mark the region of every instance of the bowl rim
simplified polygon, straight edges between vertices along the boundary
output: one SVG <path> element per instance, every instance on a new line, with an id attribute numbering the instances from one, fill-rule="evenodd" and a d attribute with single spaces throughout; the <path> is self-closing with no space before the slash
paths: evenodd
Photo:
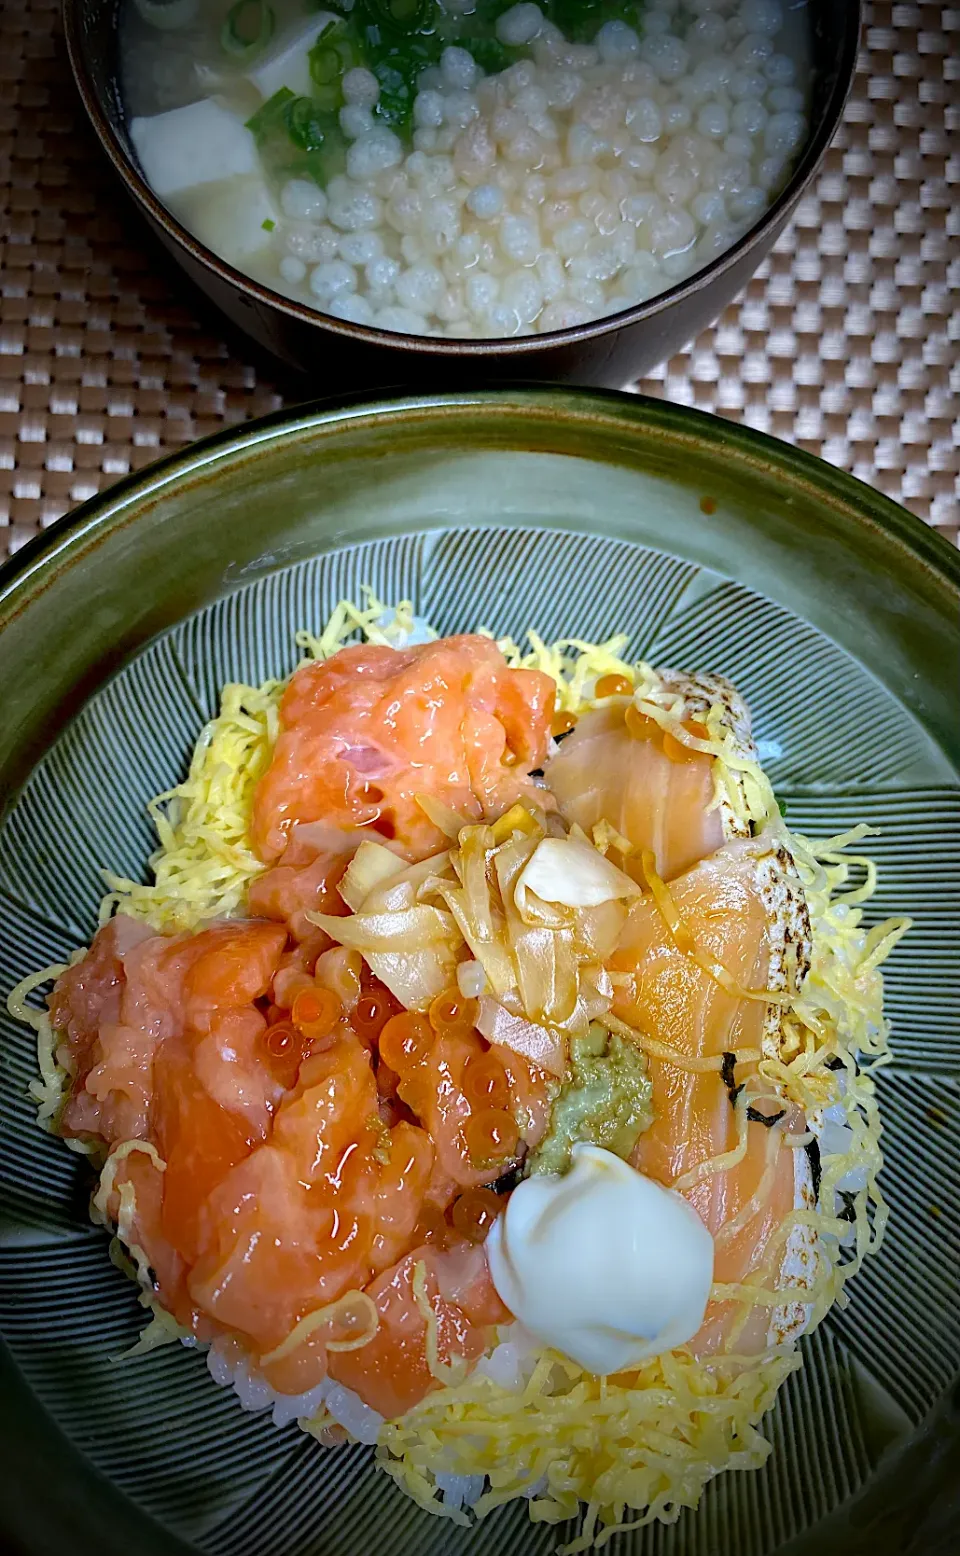
<path id="1" fill-rule="evenodd" d="M 301 324 L 315 327 L 353 343 L 401 352 L 418 351 L 441 359 L 508 358 L 589 342 L 651 319 L 701 292 L 762 246 L 769 234 L 777 234 L 809 187 L 839 126 L 854 81 L 862 24 L 863 0 L 842 0 L 845 26 L 836 79 L 822 115 L 788 183 L 762 217 L 744 235 L 702 269 L 645 302 L 582 325 L 530 336 L 469 338 L 411 335 L 343 321 L 289 298 L 246 275 L 196 239 L 153 192 L 140 171 L 130 145 L 114 130 L 94 83 L 81 14 L 84 0 L 62 0 L 62 18 L 71 70 L 85 110 L 104 151 L 138 206 L 172 243 L 174 250 L 182 249 L 205 270 L 244 295 L 251 302 L 276 311 Z M 108 0 L 116 23 L 120 0 Z"/>
<path id="2" fill-rule="evenodd" d="M 131 509 L 192 472 L 275 441 L 350 422 L 442 418 L 470 410 L 475 417 L 511 412 L 532 423 L 545 419 L 605 423 L 629 436 L 644 427 L 675 449 L 706 447 L 716 458 L 735 459 L 744 468 L 776 474 L 795 497 L 810 491 L 864 528 L 879 533 L 960 599 L 960 551 L 937 530 L 892 498 L 818 456 L 764 432 L 708 412 L 645 395 L 609 389 L 513 384 L 506 386 L 391 395 L 365 391 L 345 396 L 320 398 L 286 407 L 235 427 L 225 428 L 176 450 L 119 479 L 25 543 L 0 566 L 0 633 L 29 606 L 29 600 L 48 586 L 61 563 L 69 565 L 71 554 L 97 544 L 103 532 L 130 522 Z"/>

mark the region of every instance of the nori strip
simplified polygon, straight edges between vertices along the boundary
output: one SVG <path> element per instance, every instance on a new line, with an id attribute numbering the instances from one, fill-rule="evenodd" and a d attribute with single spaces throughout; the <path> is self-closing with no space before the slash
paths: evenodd
<path id="1" fill-rule="evenodd" d="M 762 1124 L 765 1127 L 770 1128 L 781 1120 L 785 1115 L 786 1110 L 782 1109 L 778 1112 L 772 1115 L 766 1115 L 760 1112 L 751 1106 L 747 1107 L 747 1117 L 748 1121 Z"/>
<path id="2" fill-rule="evenodd" d="M 820 1147 L 818 1139 L 815 1137 L 804 1146 L 810 1163 L 812 1183 L 815 1202 L 819 1202 L 820 1187 L 822 1172 Z"/>
<path id="3" fill-rule="evenodd" d="M 721 1076 L 722 1081 L 729 1093 L 733 1093 L 736 1085 L 735 1078 L 735 1072 L 736 1058 L 734 1052 L 726 1051 L 722 1053 Z"/>
<path id="4" fill-rule="evenodd" d="M 837 1194 L 843 1202 L 843 1208 L 836 1212 L 837 1219 L 856 1224 L 855 1194 L 850 1191 L 836 1190 Z M 856 1256 L 856 1247 L 841 1243 L 838 1250 L 838 1264 L 842 1265 L 852 1262 Z"/>
<path id="5" fill-rule="evenodd" d="M 735 1106 L 738 1097 L 743 1088 L 743 1083 L 736 1084 L 735 1077 L 736 1058 L 734 1052 L 726 1051 L 722 1054 L 721 1078 L 727 1090 L 731 1105 Z"/>

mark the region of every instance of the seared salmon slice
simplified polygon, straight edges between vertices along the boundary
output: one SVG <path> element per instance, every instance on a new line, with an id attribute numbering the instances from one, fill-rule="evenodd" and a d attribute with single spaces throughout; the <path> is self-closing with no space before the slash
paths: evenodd
<path id="1" fill-rule="evenodd" d="M 748 842 L 731 843 L 675 880 L 669 893 L 702 958 L 725 970 L 735 990 L 725 987 L 676 942 L 651 894 L 641 897 L 632 908 L 610 967 L 625 980 L 615 991 L 614 1014 L 679 1057 L 648 1056 L 655 1121 L 639 1138 L 631 1161 L 639 1170 L 669 1187 L 678 1184 L 715 1239 L 715 1281 L 733 1284 L 766 1267 L 770 1241 L 796 1203 L 796 1151 L 785 1142 L 789 1128 L 803 1128 L 801 1120 L 784 1117 L 774 1133 L 759 1119 L 747 1123 L 747 1150 L 736 1165 L 695 1178 L 700 1166 L 738 1146 L 741 1114 L 733 1105 L 731 1091 L 745 1084 L 755 1096 L 754 1110 L 769 1117 L 785 1113 L 774 1089 L 757 1078 L 757 1058 L 699 1072 L 684 1067 L 682 1060 L 718 1059 L 745 1050 L 755 1055 L 775 1053 L 779 1023 L 778 1008 L 755 995 L 791 987 L 810 931 L 800 888 L 781 852 Z M 718 1315 L 708 1308 L 705 1331 Z"/>
<path id="2" fill-rule="evenodd" d="M 727 838 L 746 835 L 749 830 L 715 788 L 713 755 L 691 748 L 622 698 L 583 713 L 545 769 L 545 777 L 567 822 L 579 824 L 589 836 L 594 826 L 604 820 L 632 845 L 633 852 L 623 858 L 614 850 L 614 860 L 642 885 L 643 879 L 639 858 L 643 849 L 654 852 L 660 877 L 670 880 L 717 850 Z M 667 670 L 660 672 L 661 687 L 675 698 L 685 732 L 704 741 L 710 734 L 703 721 L 711 705 L 721 709 L 720 730 L 733 734 L 738 752 L 751 759 L 755 754 L 746 707 L 728 681 L 714 675 L 689 676 Z"/>

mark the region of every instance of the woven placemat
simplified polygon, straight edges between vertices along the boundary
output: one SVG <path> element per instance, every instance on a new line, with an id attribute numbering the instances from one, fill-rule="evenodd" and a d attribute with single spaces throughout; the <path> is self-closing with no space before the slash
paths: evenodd
<path id="1" fill-rule="evenodd" d="M 689 348 L 639 384 L 642 390 L 727 415 L 801 445 L 886 492 L 956 541 L 960 514 L 960 368 L 960 246 L 948 255 L 960 232 L 960 160 L 947 143 L 960 122 L 960 9 L 934 0 L 892 4 L 868 3 L 857 78 L 844 123 L 813 192 L 740 301 Z M 118 188 L 83 117 L 66 62 L 57 0 L 6 0 L 0 7 L 0 556 L 116 478 L 193 439 L 303 396 L 248 345 L 224 340 L 222 322 L 202 304 L 152 239 Z"/>

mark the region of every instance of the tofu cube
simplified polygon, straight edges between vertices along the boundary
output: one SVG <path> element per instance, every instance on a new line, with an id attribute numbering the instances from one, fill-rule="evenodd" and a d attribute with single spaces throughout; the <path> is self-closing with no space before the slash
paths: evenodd
<path id="1" fill-rule="evenodd" d="M 130 125 L 130 136 L 146 180 L 158 197 L 165 200 L 193 187 L 236 176 L 257 173 L 259 164 L 255 139 L 240 116 L 213 99 L 205 99 L 189 105 L 152 116 L 134 118 Z"/>
<path id="2" fill-rule="evenodd" d="M 280 213 L 260 172 L 254 174 L 240 175 L 183 192 L 171 201 L 172 211 L 196 237 L 220 257 L 240 268 L 245 268 L 249 261 L 272 242 L 270 229 L 264 229 L 264 221 L 277 224 Z"/>
<path id="3" fill-rule="evenodd" d="M 247 73 L 247 79 L 268 99 L 284 86 L 299 96 L 310 96 L 312 87 L 307 55 L 328 23 L 339 19 L 332 13 L 321 12 L 315 14 L 293 32 L 286 32 L 272 52 Z"/>

